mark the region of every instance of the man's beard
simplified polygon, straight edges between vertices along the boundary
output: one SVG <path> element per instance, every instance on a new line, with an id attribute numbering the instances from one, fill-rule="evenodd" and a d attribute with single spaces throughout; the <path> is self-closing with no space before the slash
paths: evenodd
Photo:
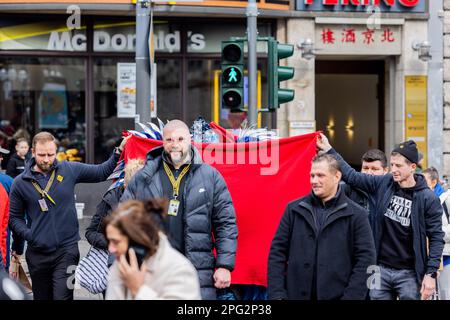
<path id="1" fill-rule="evenodd" d="M 170 158 L 173 164 L 178 165 L 183 163 L 187 156 L 187 154 L 185 154 L 180 151 L 178 152 L 171 152 L 170 154 Z"/>
<path id="2" fill-rule="evenodd" d="M 169 153 L 170 159 L 173 165 L 180 165 L 186 163 L 189 158 L 190 151 L 188 149 L 185 154 L 182 150 L 173 150 L 173 151 Z"/>
<path id="3" fill-rule="evenodd" d="M 42 164 L 36 163 L 37 167 L 43 172 L 48 173 L 50 170 L 52 166 L 52 163 L 46 164 Z"/>

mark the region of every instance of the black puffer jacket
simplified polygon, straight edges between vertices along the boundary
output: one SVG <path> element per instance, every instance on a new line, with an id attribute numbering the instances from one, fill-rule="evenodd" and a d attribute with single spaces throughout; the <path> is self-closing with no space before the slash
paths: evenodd
<path id="1" fill-rule="evenodd" d="M 202 299 L 216 299 L 216 291 L 213 278 L 214 269 L 221 267 L 232 271 L 234 267 L 238 233 L 234 208 L 230 194 L 223 178 L 217 170 L 209 165 L 203 164 L 197 149 L 192 146 L 192 151 L 194 155 L 191 169 L 186 177 L 185 189 L 183 194 L 185 198 L 184 219 L 185 255 L 197 269 L 200 280 Z M 155 173 L 162 169 L 162 146 L 149 151 L 145 166 L 133 177 L 121 198 L 121 202 L 130 199 L 138 199 L 142 200 L 160 197 L 164 197 L 160 175 Z M 213 248 L 217 250 L 217 258 L 214 257 Z"/>
<path id="2" fill-rule="evenodd" d="M 97 206 L 95 215 L 93 216 L 90 224 L 86 231 L 85 235 L 88 243 L 95 247 L 100 249 L 107 250 L 108 248 L 108 243 L 106 238 L 102 230 L 102 223 L 103 219 L 107 216 L 116 208 L 123 193 L 124 189 L 123 187 L 116 187 L 118 188 L 111 189 L 106 192 L 102 198 L 101 202 Z"/>

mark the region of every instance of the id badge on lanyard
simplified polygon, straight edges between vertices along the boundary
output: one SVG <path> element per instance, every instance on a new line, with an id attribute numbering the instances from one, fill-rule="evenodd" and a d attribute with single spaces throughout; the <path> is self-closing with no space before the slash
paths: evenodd
<path id="1" fill-rule="evenodd" d="M 46 212 L 48 211 L 48 207 L 44 198 L 43 198 L 39 200 L 38 201 L 39 205 L 41 209 L 41 211 Z"/>
<path id="2" fill-rule="evenodd" d="M 53 171 L 47 184 L 46 188 L 43 191 L 42 189 L 36 181 L 32 181 L 32 184 L 36 190 L 40 195 L 41 193 L 42 198 L 38 200 L 38 203 L 40 208 L 42 212 L 48 212 L 49 210 L 48 206 L 46 202 L 45 198 L 47 198 L 55 205 L 56 205 L 55 201 L 52 198 L 48 193 L 53 183 L 55 174 L 55 171 Z"/>
<path id="3" fill-rule="evenodd" d="M 180 201 L 176 200 L 177 199 L 173 199 L 169 201 L 168 215 L 173 216 L 177 216 L 180 204 Z"/>
<path id="4" fill-rule="evenodd" d="M 176 180 L 174 177 L 170 169 L 166 163 L 164 163 L 164 169 L 166 172 L 172 185 L 173 189 L 173 195 L 174 199 L 170 200 L 169 204 L 168 213 L 169 216 L 177 216 L 178 214 L 179 209 L 180 205 L 180 201 L 177 198 L 179 194 L 179 190 L 182 178 L 183 178 L 188 171 L 190 166 L 190 165 L 186 166 L 182 171 L 178 178 Z"/>

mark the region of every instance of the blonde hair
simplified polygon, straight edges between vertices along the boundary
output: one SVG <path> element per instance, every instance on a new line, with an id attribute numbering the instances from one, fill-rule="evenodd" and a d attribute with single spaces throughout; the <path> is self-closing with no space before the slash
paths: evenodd
<path id="1" fill-rule="evenodd" d="M 43 131 L 35 135 L 32 142 L 32 147 L 35 148 L 37 143 L 41 143 L 54 142 L 57 147 L 58 144 L 56 139 L 51 133 Z"/>
<path id="2" fill-rule="evenodd" d="M 144 166 L 144 162 L 143 159 L 129 159 L 125 167 L 125 171 L 124 182 L 125 185 L 128 185 L 131 180 L 132 177 Z"/>

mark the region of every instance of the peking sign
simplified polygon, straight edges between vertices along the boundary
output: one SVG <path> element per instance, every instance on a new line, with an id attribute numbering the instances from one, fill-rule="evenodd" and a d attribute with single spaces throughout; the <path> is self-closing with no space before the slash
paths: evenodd
<path id="1" fill-rule="evenodd" d="M 373 11 L 386 12 L 417 13 L 426 13 L 426 0 L 296 0 L 296 11 L 310 11 L 355 12 L 368 12 L 373 13 Z"/>

